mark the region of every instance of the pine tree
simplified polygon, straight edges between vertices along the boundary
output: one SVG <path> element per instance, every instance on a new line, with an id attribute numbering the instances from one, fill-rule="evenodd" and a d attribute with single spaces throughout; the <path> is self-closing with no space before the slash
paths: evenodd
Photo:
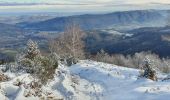
<path id="1" fill-rule="evenodd" d="M 29 40 L 27 44 L 27 47 L 26 58 L 33 59 L 37 56 L 40 56 L 40 49 L 39 51 L 37 43 L 31 40 Z"/>
<path id="2" fill-rule="evenodd" d="M 17 62 L 18 62 L 18 66 L 21 67 L 18 69 L 22 69 L 28 73 L 30 73 L 35 78 L 40 79 L 38 80 L 42 82 L 40 83 L 46 84 L 48 79 L 52 79 L 53 77 L 54 72 L 55 74 L 55 70 L 58 66 L 58 60 L 56 55 L 54 54 L 52 54 L 48 56 L 42 56 L 39 49 L 38 50 L 38 46 L 37 43 L 31 40 L 29 40 L 27 44 L 26 52 L 18 57 L 19 58 Z"/>

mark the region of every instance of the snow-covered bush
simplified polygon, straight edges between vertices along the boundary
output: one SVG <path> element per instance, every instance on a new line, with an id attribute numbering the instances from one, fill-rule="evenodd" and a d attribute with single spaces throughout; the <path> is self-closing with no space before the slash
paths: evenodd
<path id="1" fill-rule="evenodd" d="M 108 60 L 109 56 L 108 53 L 107 53 L 102 49 L 101 48 L 100 52 L 97 53 L 96 58 L 97 61 L 106 62 L 108 62 L 109 58 Z"/>
<path id="2" fill-rule="evenodd" d="M 65 64 L 68 66 L 70 66 L 77 63 L 78 61 L 79 60 L 73 57 L 69 57 L 65 59 Z"/>
<path id="3" fill-rule="evenodd" d="M 35 78 L 36 76 L 39 80 L 40 78 L 41 83 L 46 84 L 47 82 L 47 80 L 55 78 L 54 77 L 55 70 L 58 66 L 58 62 L 56 61 L 55 61 L 49 57 L 43 57 L 40 59 L 39 60 L 41 64 L 37 69 L 34 74 L 35 74 Z"/>
<path id="4" fill-rule="evenodd" d="M 152 65 L 150 60 L 149 59 L 145 59 L 147 60 L 144 60 L 144 63 L 142 68 L 143 70 L 143 74 L 142 72 L 140 76 L 143 77 L 156 81 L 157 79 L 156 72 L 153 67 L 153 65 Z"/>
<path id="5" fill-rule="evenodd" d="M 8 81 L 10 78 L 6 75 L 5 75 L 2 73 L 0 73 L 0 82 Z"/>

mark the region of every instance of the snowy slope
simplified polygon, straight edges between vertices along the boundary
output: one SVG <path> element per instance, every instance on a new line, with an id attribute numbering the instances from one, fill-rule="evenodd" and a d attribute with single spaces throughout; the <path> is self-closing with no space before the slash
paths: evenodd
<path id="1" fill-rule="evenodd" d="M 5 82 L 1 82 L 0 85 L 0 100 L 38 100 L 43 98 L 43 97 L 47 100 L 54 100 L 58 99 L 71 100 L 166 100 L 169 98 L 170 94 L 170 81 L 160 81 L 160 80 L 156 82 L 150 80 L 144 79 L 138 79 L 139 71 L 136 69 L 121 67 L 109 64 L 102 63 L 91 61 L 89 61 L 85 60 L 87 61 L 82 61 L 79 63 L 70 67 L 65 67 L 67 66 L 61 65 L 60 64 L 59 69 L 56 70 L 55 79 L 50 81 L 48 85 L 41 88 L 42 95 L 41 96 L 37 96 L 31 95 L 27 97 L 25 97 L 25 93 L 28 91 L 32 91 L 31 93 L 35 91 L 28 88 L 26 88 L 33 78 L 28 74 L 20 73 L 22 74 L 10 73 L 5 73 L 5 75 L 7 75 L 12 79 L 10 80 Z M 14 84 L 18 79 L 22 81 L 23 84 L 19 86 L 14 85 Z M 163 78 L 167 76 L 159 74 L 159 78 Z"/>

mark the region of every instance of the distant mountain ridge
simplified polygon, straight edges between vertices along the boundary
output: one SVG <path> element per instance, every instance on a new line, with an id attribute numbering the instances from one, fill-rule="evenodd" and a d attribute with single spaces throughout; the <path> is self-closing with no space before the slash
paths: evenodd
<path id="1" fill-rule="evenodd" d="M 134 34 L 128 37 L 116 36 L 115 36 L 111 34 L 102 33 L 98 32 L 94 34 L 96 35 L 88 35 L 88 37 L 86 39 L 86 43 L 87 51 L 88 51 L 93 54 L 95 54 L 101 50 L 102 49 L 103 49 L 110 54 L 120 54 L 129 55 L 133 55 L 137 52 L 148 51 L 150 51 L 157 54 L 161 57 L 170 57 L 170 26 L 165 26 L 167 27 L 149 27 L 136 29 L 129 31 L 126 32 L 129 33 Z"/>
<path id="2" fill-rule="evenodd" d="M 150 26 L 162 26 L 166 24 L 167 15 L 168 15 L 170 11 L 152 10 L 138 10 L 134 11 L 131 11 L 117 12 L 105 14 L 91 14 L 79 15 L 63 17 L 58 17 L 44 21 L 37 22 L 33 23 L 25 23 L 23 24 L 21 23 L 17 25 L 24 27 L 22 28 L 34 29 L 34 30 L 53 31 L 60 31 L 64 30 L 64 27 L 70 23 L 75 23 L 80 25 L 82 29 L 87 30 L 105 28 L 112 28 L 114 27 L 120 29 L 118 28 L 125 27 L 135 27 L 139 26 L 143 27 Z"/>

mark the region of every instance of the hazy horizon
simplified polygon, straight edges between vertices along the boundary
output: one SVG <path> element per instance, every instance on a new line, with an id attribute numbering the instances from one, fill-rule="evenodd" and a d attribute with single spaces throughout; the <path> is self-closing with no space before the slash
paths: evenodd
<path id="1" fill-rule="evenodd" d="M 87 1 L 81 0 L 64 0 L 66 1 L 60 0 L 19 0 L 7 0 L 9 1 L 4 0 L 0 0 L 0 10 L 1 14 L 7 14 L 32 13 L 40 13 L 51 12 L 64 13 L 68 13 L 72 14 L 77 13 L 83 14 L 88 13 L 103 13 L 120 11 L 139 10 L 145 10 L 149 9 L 162 10 L 170 9 L 170 1 L 168 0 L 137 0 L 139 1 L 133 0 L 85 0 Z"/>

